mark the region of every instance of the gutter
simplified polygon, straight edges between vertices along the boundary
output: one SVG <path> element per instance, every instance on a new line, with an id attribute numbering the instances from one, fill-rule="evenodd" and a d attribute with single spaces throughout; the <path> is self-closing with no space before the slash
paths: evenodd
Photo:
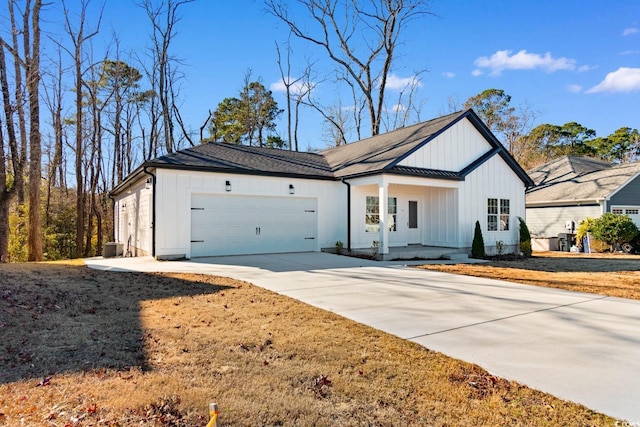
<path id="1" fill-rule="evenodd" d="M 351 251 L 351 184 L 344 180 L 344 178 L 340 181 L 347 186 L 347 249 L 350 254 Z"/>
<path id="2" fill-rule="evenodd" d="M 143 166 L 143 172 L 146 174 L 151 176 L 152 182 L 152 222 L 151 226 L 152 230 L 152 251 L 151 255 L 155 258 L 156 254 L 156 229 L 155 225 L 156 219 L 156 176 L 152 173 L 147 170 L 148 166 Z"/>

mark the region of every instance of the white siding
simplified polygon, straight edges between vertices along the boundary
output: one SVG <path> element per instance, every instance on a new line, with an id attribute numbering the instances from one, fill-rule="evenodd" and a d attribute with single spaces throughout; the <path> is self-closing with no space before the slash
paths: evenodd
<path id="1" fill-rule="evenodd" d="M 459 234 L 459 222 L 458 189 L 429 187 L 425 189 L 425 199 L 424 206 L 425 210 L 424 219 L 425 228 L 423 240 L 425 245 L 435 246 L 456 247 L 460 247 Z"/>
<path id="2" fill-rule="evenodd" d="M 191 200 L 192 194 L 263 196 L 312 198 L 317 199 L 318 213 L 317 217 L 318 239 L 315 250 L 334 246 L 337 240 L 346 241 L 347 186 L 339 182 L 273 177 L 159 169 L 157 170 L 156 256 L 184 255 L 191 258 Z M 231 192 L 225 192 L 225 181 L 231 182 Z M 289 195 L 289 184 L 294 186 L 295 195 Z"/>
<path id="3" fill-rule="evenodd" d="M 148 176 L 145 176 L 116 198 L 115 217 L 115 240 L 123 244 L 124 252 L 129 251 L 131 255 L 135 256 L 150 255 L 152 250 L 151 204 L 152 196 L 152 190 L 145 188 L 145 181 Z"/>
<path id="4" fill-rule="evenodd" d="M 389 185 L 388 196 L 397 198 L 397 220 L 396 231 L 389 233 L 389 247 L 405 246 L 409 243 L 408 238 L 408 201 L 413 200 L 418 202 L 418 223 L 419 243 L 425 245 L 452 247 L 459 247 L 458 234 L 458 202 L 456 186 L 458 182 L 409 177 L 398 177 L 394 176 L 386 178 L 393 182 Z M 366 196 L 378 196 L 378 184 L 365 184 L 369 179 L 353 180 L 352 187 L 351 222 L 352 226 L 352 247 L 359 249 L 371 248 L 373 241 L 381 239 L 379 233 L 367 232 L 365 226 Z M 445 185 L 449 187 L 440 187 Z"/>
<path id="5" fill-rule="evenodd" d="M 468 120 L 464 119 L 453 126 L 399 163 L 399 165 L 413 167 L 453 171 L 459 171 L 470 164 L 492 148 L 486 140 Z"/>
<path id="6" fill-rule="evenodd" d="M 580 222 L 588 217 L 595 218 L 599 217 L 603 213 L 600 205 L 593 205 L 589 206 L 546 207 L 526 208 L 527 220 L 527 224 L 532 236 L 541 237 L 557 237 L 558 234 L 567 232 L 565 225 L 567 221 L 574 221 L 577 229 Z"/>
<path id="7" fill-rule="evenodd" d="M 484 242 L 489 253 L 495 250 L 496 241 L 501 241 L 506 245 L 516 245 L 519 240 L 519 223 L 517 217 L 525 218 L 525 188 L 523 183 L 515 173 L 502 159 L 499 155 L 495 155 L 467 176 L 465 181 L 461 185 L 458 195 L 459 205 L 459 221 L 461 247 L 470 247 L 472 243 L 475 222 L 479 221 L 482 228 Z M 510 199 L 510 218 L 509 231 L 487 231 L 487 198 Z"/>

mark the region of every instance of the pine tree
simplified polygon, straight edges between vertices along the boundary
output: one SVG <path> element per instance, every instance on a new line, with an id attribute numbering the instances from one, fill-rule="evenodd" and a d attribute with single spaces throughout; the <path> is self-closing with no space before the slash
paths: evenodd
<path id="1" fill-rule="evenodd" d="M 520 250 L 525 257 L 530 257 L 532 254 L 531 237 L 529 229 L 524 220 L 520 217 L 518 217 L 519 223 L 519 238 L 520 242 L 519 244 Z"/>
<path id="2" fill-rule="evenodd" d="M 472 246 L 472 252 L 471 254 L 473 258 L 485 258 L 485 247 L 483 238 L 481 228 L 479 221 L 476 221 L 473 241 Z"/>

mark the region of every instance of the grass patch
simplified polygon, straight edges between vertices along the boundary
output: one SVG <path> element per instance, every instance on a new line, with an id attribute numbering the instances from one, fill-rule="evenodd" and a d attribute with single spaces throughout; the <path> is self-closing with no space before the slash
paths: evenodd
<path id="1" fill-rule="evenodd" d="M 428 425 L 432 426 L 557 425 L 597 426 L 614 424 L 614 420 L 580 406 L 494 376 L 476 366 L 444 356 L 420 346 L 244 282 L 221 277 L 187 274 L 153 274 L 100 272 L 80 266 L 52 264 L 6 264 L 0 273 L 0 425 L 107 426 L 147 425 L 156 426 L 205 426 L 209 401 L 219 403 L 221 426 L 292 426 Z"/>
<path id="2" fill-rule="evenodd" d="M 497 261 L 480 264 L 424 265 L 419 268 L 457 274 L 504 280 L 513 282 L 617 297 L 640 300 L 640 256 L 609 253 L 596 253 L 592 254 L 557 252 L 536 252 L 532 258 Z"/>

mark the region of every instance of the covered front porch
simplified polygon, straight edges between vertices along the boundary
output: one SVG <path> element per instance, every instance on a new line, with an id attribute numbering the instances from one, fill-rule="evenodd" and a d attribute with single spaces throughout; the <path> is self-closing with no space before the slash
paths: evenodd
<path id="1" fill-rule="evenodd" d="M 453 179 L 439 179 L 388 174 L 350 180 L 350 213 L 349 240 L 344 248 L 352 254 L 372 256 L 382 260 L 407 259 L 435 259 L 456 256 L 464 257 L 469 253 L 467 245 L 460 240 L 459 201 L 458 188 L 460 181 Z"/>

